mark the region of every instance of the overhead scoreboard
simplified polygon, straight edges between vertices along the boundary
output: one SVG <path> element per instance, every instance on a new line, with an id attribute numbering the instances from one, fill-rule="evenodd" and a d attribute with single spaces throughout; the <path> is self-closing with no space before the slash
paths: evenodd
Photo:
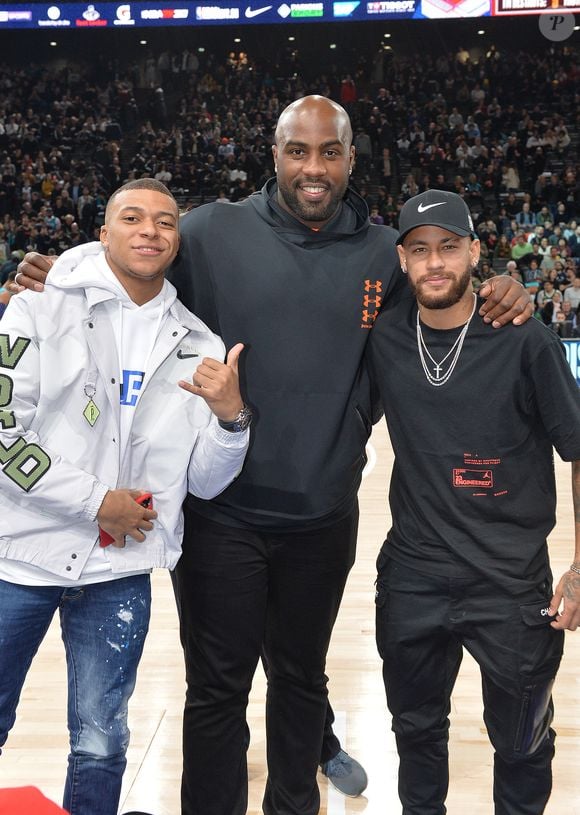
<path id="1" fill-rule="evenodd" d="M 0 29 L 53 29 L 124 28 L 137 27 L 275 24 L 356 21 L 373 21 L 420 18 L 466 18 L 486 16 L 500 16 L 574 13 L 580 11 L 580 0 L 301 0 L 297 3 L 290 0 L 194 0 L 175 0 L 171 2 L 142 1 L 136 2 L 105 2 L 83 3 L 75 2 L 31 3 L 21 2 L 0 4 Z"/>

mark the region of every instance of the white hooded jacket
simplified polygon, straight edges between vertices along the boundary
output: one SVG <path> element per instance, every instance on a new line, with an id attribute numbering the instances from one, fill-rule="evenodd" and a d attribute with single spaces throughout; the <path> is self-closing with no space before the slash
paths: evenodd
<path id="1" fill-rule="evenodd" d="M 204 400 L 179 388 L 176 381 L 189 378 L 204 356 L 224 360 L 224 343 L 176 299 L 175 289 L 165 280 L 165 306 L 168 311 L 150 355 L 131 430 L 131 441 L 121 462 L 119 450 L 119 361 L 106 302 L 119 297 L 119 291 L 99 270 L 104 250 L 99 242 L 70 249 L 58 259 L 48 277 L 45 295 L 26 292 L 14 297 L 0 324 L 0 556 L 31 564 L 71 580 L 78 579 L 98 537 L 96 515 L 107 490 L 122 487 L 151 490 L 158 519 L 142 544 L 128 539 L 125 549 L 110 546 L 105 550 L 115 574 L 157 567 L 173 568 L 179 558 L 183 525 L 181 504 L 188 490 L 207 500 L 224 490 L 242 468 L 250 432 L 232 433 L 222 429 Z M 97 421 L 86 412 L 90 397 L 99 410 Z"/>

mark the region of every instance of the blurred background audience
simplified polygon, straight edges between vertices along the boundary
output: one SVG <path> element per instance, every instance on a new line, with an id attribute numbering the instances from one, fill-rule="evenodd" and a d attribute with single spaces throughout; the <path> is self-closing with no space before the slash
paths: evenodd
<path id="1" fill-rule="evenodd" d="M 578 157 L 580 134 L 580 99 L 576 50 L 565 43 L 538 48 L 495 47 L 469 49 L 432 38 L 430 48 L 392 48 L 383 40 L 377 50 L 353 44 L 335 56 L 318 57 L 281 39 L 275 49 L 230 50 L 213 34 L 213 47 L 188 47 L 173 31 L 159 44 L 119 52 L 111 43 L 86 57 L 77 49 L 57 58 L 19 64 L 14 54 L 0 69 L 0 285 L 6 290 L 6 281 L 25 251 L 53 254 L 98 237 L 108 196 L 125 181 L 147 175 L 167 183 L 184 210 L 213 200 L 238 201 L 260 188 L 273 172 L 271 153 L 274 125 L 282 109 L 297 96 L 317 92 L 341 101 L 351 116 L 357 155 L 352 181 L 366 200 L 374 223 L 398 226 L 398 211 L 407 198 L 430 187 L 452 190 L 464 196 L 471 209 L 482 245 L 482 261 L 474 276 L 474 287 L 494 274 L 510 274 L 525 283 L 535 301 L 537 316 L 562 335 L 578 336 L 580 239 Z"/>

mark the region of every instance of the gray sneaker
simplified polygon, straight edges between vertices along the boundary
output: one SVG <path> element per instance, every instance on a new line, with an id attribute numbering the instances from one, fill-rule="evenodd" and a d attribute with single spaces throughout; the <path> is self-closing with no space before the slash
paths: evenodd
<path id="1" fill-rule="evenodd" d="M 334 787 L 340 792 L 349 797 L 357 797 L 366 789 L 368 782 L 367 774 L 361 764 L 341 749 L 335 757 L 324 764 L 320 765 L 322 774 L 326 776 Z"/>

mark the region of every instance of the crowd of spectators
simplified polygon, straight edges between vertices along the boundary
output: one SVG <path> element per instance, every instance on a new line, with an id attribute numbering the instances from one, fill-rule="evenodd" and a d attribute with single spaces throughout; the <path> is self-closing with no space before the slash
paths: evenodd
<path id="1" fill-rule="evenodd" d="M 185 207 L 211 200 L 238 201 L 260 187 L 272 173 L 271 145 L 277 116 L 290 101 L 307 93 L 322 93 L 340 101 L 351 115 L 357 159 L 353 178 L 376 223 L 397 226 L 399 209 L 407 198 L 428 188 L 451 189 L 464 196 L 473 213 L 483 249 L 478 281 L 497 273 L 512 273 L 528 286 L 537 303 L 538 316 L 564 334 L 562 311 L 572 333 L 577 331 L 580 250 L 578 154 L 580 112 L 576 55 L 572 49 L 556 45 L 541 50 L 500 51 L 494 47 L 471 58 L 465 49 L 446 54 L 398 56 L 382 47 L 372 56 L 358 55 L 351 66 L 340 64 L 318 74 L 312 64 L 302 66 L 299 51 L 283 50 L 276 62 L 244 52 L 229 52 L 223 56 L 189 51 L 151 53 L 120 68 L 118 64 L 95 68 L 92 64 L 0 66 L 0 286 L 29 248 L 50 255 L 97 237 L 109 194 L 127 180 L 149 174 L 167 184 Z"/>

